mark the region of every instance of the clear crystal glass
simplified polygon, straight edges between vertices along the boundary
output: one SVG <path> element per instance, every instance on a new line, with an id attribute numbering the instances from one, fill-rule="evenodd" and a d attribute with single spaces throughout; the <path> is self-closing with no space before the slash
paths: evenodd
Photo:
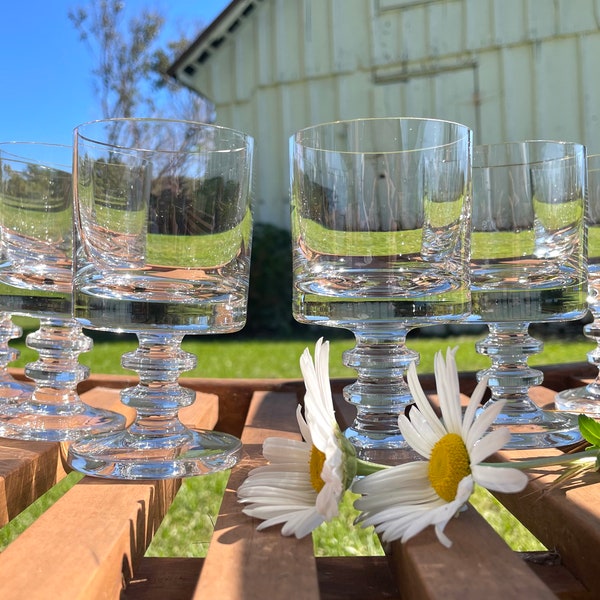
<path id="1" fill-rule="evenodd" d="M 585 325 L 583 329 L 585 336 L 596 343 L 596 347 L 588 352 L 587 357 L 589 363 L 597 367 L 599 371 L 595 380 L 584 386 L 562 391 L 556 395 L 555 402 L 557 409 L 577 413 L 585 413 L 596 418 L 600 417 L 600 154 L 595 154 L 587 157 L 587 179 L 588 201 L 587 208 L 588 238 L 588 295 L 587 299 L 588 307 L 592 317 L 592 322 Z"/>
<path id="2" fill-rule="evenodd" d="M 122 402 L 136 410 L 136 419 L 125 431 L 82 439 L 70 446 L 68 460 L 76 470 L 99 477 L 131 479 L 157 479 L 197 475 L 232 467 L 240 457 L 242 443 L 232 435 L 187 427 L 179 420 L 179 410 L 195 401 L 195 393 L 178 385 L 179 375 L 195 367 L 196 357 L 179 347 L 184 336 L 190 334 L 219 334 L 237 331 L 245 324 L 249 277 L 252 223 L 250 207 L 253 142 L 249 136 L 233 130 L 200 123 L 155 119 L 112 119 L 80 125 L 75 131 L 75 212 L 77 232 L 74 286 L 76 318 L 86 327 L 111 331 L 125 331 L 137 334 L 139 345 L 137 350 L 122 357 L 122 365 L 139 373 L 139 385 L 121 391 Z"/>
<path id="3" fill-rule="evenodd" d="M 291 138 L 291 180 L 294 269 L 293 314 L 299 322 L 349 329 L 355 334 L 356 347 L 344 353 L 344 363 L 358 372 L 358 380 L 344 390 L 345 399 L 357 408 L 357 417 L 346 433 L 361 458 L 390 463 L 401 462 L 409 449 L 398 428 L 398 417 L 413 400 L 403 375 L 411 363 L 418 361 L 418 353 L 406 347 L 406 335 L 412 328 L 461 319 L 469 312 L 469 249 L 468 245 L 471 175 L 471 131 L 463 125 L 439 120 L 400 118 L 362 119 L 323 124 L 301 130 Z"/>
<path id="4" fill-rule="evenodd" d="M 73 206 L 71 173 L 72 147 L 35 142 L 12 142 L 0 144 L 0 308 L 4 313 L 26 315 L 41 319 L 39 329 L 27 336 L 26 344 L 40 354 L 38 360 L 26 365 L 25 374 L 33 381 L 30 394 L 19 396 L 18 401 L 5 404 L 0 410 L 0 436 L 22 439 L 63 441 L 77 439 L 83 435 L 104 432 L 122 428 L 126 422 L 122 415 L 88 406 L 76 392 L 77 384 L 88 376 L 89 369 L 78 363 L 79 354 L 91 350 L 92 342 L 72 316 L 72 256 Z"/>
<path id="5" fill-rule="evenodd" d="M 581 439 L 574 415 L 540 409 L 529 396 L 530 387 L 543 383 L 542 372 L 527 366 L 528 356 L 542 351 L 542 343 L 528 335 L 529 323 L 560 321 L 580 318 L 586 311 L 586 245 L 585 222 L 586 159 L 583 145 L 562 142 L 528 141 L 475 147 L 473 158 L 473 215 L 471 279 L 472 303 L 471 320 L 488 324 L 489 335 L 476 345 L 477 352 L 491 357 L 491 367 L 478 373 L 478 378 L 487 377 L 491 395 L 490 403 L 502 400 L 507 402 L 496 422 L 496 426 L 507 426 L 511 432 L 510 448 L 531 448 L 567 445 Z"/>

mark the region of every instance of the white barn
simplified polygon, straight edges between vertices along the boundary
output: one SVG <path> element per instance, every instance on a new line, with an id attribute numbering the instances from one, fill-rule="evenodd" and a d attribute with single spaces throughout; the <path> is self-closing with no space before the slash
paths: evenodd
<path id="1" fill-rule="evenodd" d="M 441 118 L 462 122 L 473 129 L 476 144 L 527 139 L 559 139 L 584 143 L 590 151 L 600 152 L 600 0 L 234 0 L 171 67 L 170 74 L 214 103 L 217 123 L 245 131 L 256 138 L 255 220 L 289 228 L 288 139 L 297 129 L 322 122 L 359 117 L 410 116 Z"/>

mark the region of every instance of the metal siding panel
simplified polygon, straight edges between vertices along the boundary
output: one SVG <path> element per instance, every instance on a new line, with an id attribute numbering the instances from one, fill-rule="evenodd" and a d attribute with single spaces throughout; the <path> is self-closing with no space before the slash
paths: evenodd
<path id="1" fill-rule="evenodd" d="M 445 55 L 462 53 L 464 46 L 464 37 L 463 33 L 464 21 L 464 4 L 462 0 L 454 0 L 445 2 L 431 4 L 428 9 L 428 14 L 431 43 L 435 50 L 435 54 Z"/>
<path id="2" fill-rule="evenodd" d="M 299 129 L 312 124 L 306 122 L 309 116 L 307 106 L 307 90 L 305 82 L 298 82 L 281 86 L 280 91 L 281 114 L 283 125 L 283 132 L 289 132 L 285 135 L 291 135 Z"/>
<path id="3" fill-rule="evenodd" d="M 283 0 L 272 0 L 271 7 L 275 14 L 274 44 L 275 62 L 275 76 L 277 82 L 286 82 L 297 81 L 302 77 L 303 35 L 303 30 L 300 26 L 303 2 Z"/>
<path id="4" fill-rule="evenodd" d="M 478 92 L 480 127 L 474 133 L 475 143 L 482 144 L 496 143 L 506 141 L 507 116 L 503 110 L 504 102 L 504 86 L 502 69 L 504 64 L 500 52 L 496 51 L 483 52 L 478 55 L 478 61 L 477 74 L 479 87 Z"/>
<path id="5" fill-rule="evenodd" d="M 234 80 L 236 100 L 248 100 L 251 98 L 256 85 L 257 76 L 255 67 L 256 63 L 256 55 L 254 51 L 256 35 L 256 28 L 254 22 L 246 22 L 235 39 L 234 56 Z"/>
<path id="6" fill-rule="evenodd" d="M 380 116 L 406 116 L 406 112 L 403 107 L 404 105 L 403 92 L 404 86 L 396 83 L 391 85 L 375 85 L 370 95 L 370 100 L 372 107 L 373 114 Z"/>
<path id="7" fill-rule="evenodd" d="M 518 141 L 537 137 L 535 122 L 535 108 L 538 102 L 537 89 L 532 80 L 532 46 L 528 44 L 499 50 L 501 62 L 500 73 L 502 85 L 502 92 L 501 103 L 499 107 L 505 126 L 505 139 L 500 141 Z"/>
<path id="8" fill-rule="evenodd" d="M 255 19 L 257 31 L 255 52 L 258 54 L 257 61 L 258 65 L 257 70 L 257 81 L 254 83 L 259 86 L 267 86 L 275 83 L 275 74 L 274 59 L 275 55 L 274 46 L 274 33 L 275 29 L 273 16 L 274 12 L 271 8 L 270 4 L 265 4 L 262 9 L 256 12 Z"/>
<path id="9" fill-rule="evenodd" d="M 459 122 L 475 130 L 477 123 L 477 117 L 474 102 L 474 74 L 473 69 L 464 69 L 443 73 L 435 77 L 435 110 L 433 117 Z"/>
<path id="10" fill-rule="evenodd" d="M 545 38 L 554 35 L 556 27 L 556 18 L 554 2 L 548 2 L 540 3 L 540 0 L 525 0 L 525 6 L 527 25 L 527 32 L 528 38 L 533 40 Z"/>
<path id="11" fill-rule="evenodd" d="M 332 42 L 333 71 L 338 73 L 352 71 L 370 65 L 370 48 L 369 27 L 364 25 L 371 20 L 370 2 L 363 0 L 329 0 L 331 7 L 332 28 L 331 26 Z"/>
<path id="12" fill-rule="evenodd" d="M 394 32 L 392 29 L 392 20 L 378 16 L 371 21 L 372 36 L 373 42 L 371 48 L 371 61 L 374 66 L 384 65 L 388 63 L 393 55 L 394 41 Z"/>
<path id="13" fill-rule="evenodd" d="M 600 0 L 556 0 L 450 0 L 427 3 L 420 6 L 381 11 L 374 15 L 380 0 L 263 0 L 261 7 L 236 34 L 219 48 L 204 65 L 197 65 L 194 77 L 198 88 L 217 103 L 217 123 L 257 134 L 256 219 L 289 228 L 287 137 L 301 127 L 333 119 L 366 116 L 424 116 L 455 119 L 473 127 L 475 116 L 473 71 L 455 69 L 470 58 L 478 62 L 481 128 L 474 139 L 483 143 L 540 137 L 560 138 L 581 141 L 600 153 L 600 80 L 597 76 L 597 58 L 600 54 L 600 34 L 592 8 L 600 15 Z M 386 85 L 373 83 L 377 74 L 391 75 Z M 409 81 L 402 80 L 403 68 L 416 74 Z M 578 27 L 594 33 L 566 35 Z M 562 38 L 551 40 L 560 22 Z M 580 3 L 586 7 L 580 14 L 573 7 Z M 532 44 L 518 39 L 532 37 Z M 423 55 L 416 62 L 402 62 Z"/>
<path id="14" fill-rule="evenodd" d="M 207 62 L 209 70 L 210 68 L 211 96 L 216 104 L 231 102 L 235 97 L 235 75 L 223 77 L 223 73 L 231 74 L 235 72 L 235 58 L 234 45 L 229 39 L 219 49 L 218 54 L 213 55 L 212 59 Z"/>
<path id="15" fill-rule="evenodd" d="M 402 116 L 429 117 L 433 117 L 435 112 L 434 101 L 434 93 L 433 78 L 422 77 L 412 79 L 402 84 L 402 95 L 404 112 Z"/>
<path id="16" fill-rule="evenodd" d="M 304 63 L 305 67 L 304 76 L 309 78 L 330 74 L 333 70 L 331 39 L 332 28 L 330 3 L 319 0 L 304 0 Z"/>
<path id="17" fill-rule="evenodd" d="M 408 61 L 413 61 L 423 59 L 436 54 L 432 47 L 428 29 L 427 9 L 424 5 L 411 8 L 407 8 L 399 13 L 400 29 L 398 35 L 398 41 L 399 47 L 396 48 L 394 58 Z"/>
<path id="18" fill-rule="evenodd" d="M 494 34 L 494 40 L 496 44 L 510 44 L 522 42 L 527 36 L 527 23 L 525 17 L 525 6 L 522 0 L 493 0 L 491 7 L 493 11 Z"/>
<path id="19" fill-rule="evenodd" d="M 231 128 L 242 131 L 256 138 L 256 117 L 253 105 L 248 102 L 238 103 L 233 104 L 232 111 Z"/>
<path id="20" fill-rule="evenodd" d="M 359 71 L 351 75 L 338 77 L 337 84 L 338 91 L 337 96 L 339 100 L 338 110 L 339 118 L 345 119 L 356 118 L 364 118 L 381 115 L 373 115 L 370 90 L 372 84 L 367 73 Z"/>
<path id="21" fill-rule="evenodd" d="M 560 139 L 572 141 L 573 136 L 577 135 L 578 129 L 578 104 L 572 100 L 577 96 L 579 85 L 578 75 L 576 66 L 578 57 L 576 41 L 572 38 L 549 40 L 537 47 L 534 53 L 533 72 L 533 84 L 539 92 L 535 98 L 535 129 L 534 133 L 538 138 L 547 139 Z"/>
<path id="22" fill-rule="evenodd" d="M 289 228 L 289 214 L 282 214 L 281 203 L 287 199 L 288 175 L 287 161 L 288 153 L 287 140 L 289 136 L 282 128 L 283 122 L 280 90 L 274 87 L 259 90 L 256 99 L 256 108 L 254 117 L 256 134 L 255 159 L 254 218 L 256 222 L 271 223 L 284 228 Z"/>
<path id="23" fill-rule="evenodd" d="M 584 36 L 580 37 L 581 79 L 585 84 L 581 86 L 581 104 L 582 108 L 581 123 L 582 130 L 581 135 L 581 140 L 588 148 L 590 153 L 600 153 L 600 80 L 598 76 L 598 56 L 600 56 L 600 34 Z"/>
<path id="24" fill-rule="evenodd" d="M 311 80 L 306 83 L 307 89 L 309 107 L 307 117 L 308 121 L 306 125 L 316 124 L 339 119 L 339 104 L 338 100 L 337 87 L 334 79 L 330 77 Z"/>
<path id="25" fill-rule="evenodd" d="M 557 33 L 561 35 L 594 30 L 598 30 L 598 15 L 595 10 L 595 5 L 593 0 L 558 0 L 558 28 Z"/>
<path id="26" fill-rule="evenodd" d="M 492 19 L 491 0 L 464 0 L 465 13 L 465 49 L 469 51 L 474 51 L 494 45 L 494 37 Z"/>

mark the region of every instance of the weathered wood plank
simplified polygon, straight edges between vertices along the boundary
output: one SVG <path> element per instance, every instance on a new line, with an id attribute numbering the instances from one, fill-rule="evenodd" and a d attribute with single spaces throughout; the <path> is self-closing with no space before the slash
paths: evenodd
<path id="1" fill-rule="evenodd" d="M 0 526 L 4 525 L 51 488 L 70 471 L 65 461 L 68 445 L 49 442 L 37 442 L 13 440 L 0 437 Z M 217 396 L 198 392 L 196 403 L 179 411 L 181 420 L 189 426 L 197 426 L 208 429 L 214 428 L 219 418 L 219 401 Z M 82 400 L 92 406 L 115 411 L 125 415 L 130 423 L 136 411 L 120 403 L 119 390 L 115 388 L 97 387 L 81 394 Z"/>
<path id="2" fill-rule="evenodd" d="M 548 467 L 541 469 L 536 469 L 526 489 L 519 494 L 495 494 L 502 504 L 520 521 L 547 547 L 559 553 L 563 565 L 590 590 L 600 590 L 600 572 L 597 561 L 597 550 L 600 546 L 600 504 L 597 499 L 600 488 L 600 474 L 594 473 L 572 483 L 550 491 L 548 487 L 556 477 L 558 467 Z M 549 449 L 533 451 L 502 451 L 499 456 L 516 460 L 522 458 L 544 456 L 558 456 L 563 454 L 557 450 Z"/>
<path id="3" fill-rule="evenodd" d="M 199 600 L 207 598 L 236 599 L 294 598 L 294 600 L 314 600 L 319 598 L 319 591 L 316 564 L 311 536 L 298 540 L 281 536 L 280 528 L 273 528 L 260 532 L 256 531 L 257 521 L 243 514 L 241 505 L 237 502 L 236 489 L 242 483 L 250 469 L 265 462 L 261 455 L 262 440 L 271 435 L 300 438 L 294 416 L 297 398 L 295 394 L 269 393 L 257 393 L 253 398 L 242 438 L 246 454 L 240 464 L 233 469 L 194 597 Z"/>
<path id="4" fill-rule="evenodd" d="M 28 442 L 0 438 L 0 526 L 4 525 L 51 488 L 65 475 L 62 458 L 65 448 L 56 443 L 42 442 Z"/>
<path id="5" fill-rule="evenodd" d="M 170 558 L 144 557 L 135 570 L 135 575 L 121 595 L 120 600 L 188 600 L 192 597 L 204 560 L 203 558 Z"/>
<path id="6" fill-rule="evenodd" d="M 557 598 L 552 592 L 503 541 L 473 508 L 469 507 L 459 518 L 451 521 L 445 531 L 453 543 L 450 549 L 443 547 L 430 527 L 405 544 L 398 542 L 391 543 L 390 556 L 395 566 L 396 580 L 402 592 L 403 600 L 414 600 L 459 598 L 465 600 L 524 598 L 539 600 Z"/>
<path id="7" fill-rule="evenodd" d="M 390 569 L 388 558 L 383 556 L 345 556 L 343 557 L 317 557 L 317 563 L 321 600 L 398 600 L 400 595 Z"/>
<path id="8" fill-rule="evenodd" d="M 45 599 L 50 597 L 74 599 L 105 598 L 118 598 L 124 584 L 132 575 L 135 566 L 144 553 L 180 486 L 180 479 L 155 482 L 117 482 L 86 477 L 69 491 L 11 544 L 4 550 L 0 564 L 0 596 L 3 600 L 29 598 Z M 218 416 L 218 399 L 213 395 L 198 394 L 199 401 L 181 411 L 181 419 L 187 424 L 209 429 L 214 425 Z M 118 389 L 96 389 L 81 396 L 85 401 L 106 407 L 116 405 L 119 395 Z"/>
<path id="9" fill-rule="evenodd" d="M 179 487 L 179 480 L 155 482 L 139 482 L 119 483 L 89 478 L 85 478 L 70 490 L 12 543 L 5 550 L 0 561 L 0 597 L 4 600 L 45 600 L 49 598 L 63 598 L 71 600 L 97 598 L 118 598 L 125 580 L 131 576 L 134 565 L 144 552 Z"/>

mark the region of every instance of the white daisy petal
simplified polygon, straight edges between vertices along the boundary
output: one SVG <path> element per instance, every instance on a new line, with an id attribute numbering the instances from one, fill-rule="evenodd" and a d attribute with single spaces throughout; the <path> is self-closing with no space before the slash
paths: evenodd
<path id="1" fill-rule="evenodd" d="M 471 396 L 463 417 L 462 430 L 463 439 L 466 439 L 466 435 L 472 424 L 477 411 L 481 405 L 481 400 L 485 391 L 487 388 L 487 382 L 488 378 L 484 377 L 477 385 Z"/>
<path id="2" fill-rule="evenodd" d="M 505 400 L 499 400 L 497 401 L 492 401 L 487 403 L 474 421 L 465 439 L 466 443 L 471 447 L 477 439 L 481 438 L 495 421 L 505 404 Z"/>
<path id="3" fill-rule="evenodd" d="M 417 407 L 430 425 L 433 430 L 440 435 L 444 435 L 445 431 L 422 388 L 417 376 L 416 367 L 414 363 L 411 363 L 407 372 L 407 380 L 412 396 L 415 401 Z"/>
<path id="4" fill-rule="evenodd" d="M 415 451 L 425 458 L 429 458 L 434 444 L 440 438 L 431 433 L 426 431 L 426 425 L 422 426 L 425 431 L 422 433 L 414 423 L 403 416 L 399 417 L 399 429 L 405 440 Z M 416 414 L 412 416 L 415 421 L 419 422 L 419 419 Z M 417 413 L 419 412 L 416 408 L 413 413 Z"/>
<path id="5" fill-rule="evenodd" d="M 360 512 L 357 521 L 366 526 L 373 525 L 384 541 L 400 540 L 405 542 L 427 527 L 433 526 L 438 540 L 447 547 L 452 543 L 444 531 L 448 522 L 465 508 L 476 483 L 491 490 L 514 492 L 523 489 L 528 477 L 517 469 L 480 465 L 481 461 L 504 446 L 508 440 L 506 428 L 498 428 L 484 435 L 496 418 L 503 405 L 486 408 L 475 418 L 487 383 L 483 380 L 476 388 L 463 416 L 461 405 L 457 369 L 453 351 L 448 351 L 445 363 L 442 354 L 436 355 L 435 366 L 436 383 L 443 421 L 436 417 L 416 379 L 416 369 L 409 369 L 408 378 L 417 406 L 407 416 L 401 415 L 398 420 L 402 434 L 413 449 L 423 455 L 428 460 L 396 466 L 368 476 L 354 483 L 351 489 L 362 496 L 353 503 Z"/>
<path id="6" fill-rule="evenodd" d="M 491 491 L 498 491 L 508 493 L 514 493 L 522 491 L 528 483 L 528 476 L 520 470 L 508 467 L 500 467 L 476 465 L 472 470 L 474 480 L 480 485 Z"/>
<path id="7" fill-rule="evenodd" d="M 263 443 L 263 455 L 270 464 L 253 469 L 238 490 L 238 500 L 244 505 L 243 513 L 264 521 L 258 526 L 259 530 L 276 525 L 282 525 L 282 534 L 304 537 L 323 522 L 337 515 L 340 500 L 346 485 L 346 461 L 355 461 L 355 456 L 342 446 L 342 436 L 335 419 L 328 368 L 329 344 L 320 339 L 315 348 L 314 364 L 307 348 L 301 356 L 300 363 L 306 389 L 303 411 L 299 405 L 296 412 L 297 422 L 304 441 L 270 437 Z M 355 473 L 355 466 L 349 466 L 350 473 Z M 321 473 L 313 471 L 322 464 Z M 315 448 L 320 452 L 313 455 Z"/>
<path id="8" fill-rule="evenodd" d="M 462 411 L 460 401 L 460 394 L 458 384 L 458 374 L 454 356 L 454 352 L 448 349 L 447 356 L 445 365 L 441 351 L 436 353 L 435 360 L 437 364 L 436 375 L 436 383 L 442 416 L 445 427 L 448 432 L 460 434 L 462 425 Z"/>
<path id="9" fill-rule="evenodd" d="M 302 408 L 299 404 L 296 410 L 296 416 L 301 435 L 307 444 L 312 444 L 312 436 L 308 424 L 304 418 L 302 414 Z"/>
<path id="10" fill-rule="evenodd" d="M 507 427 L 500 427 L 490 432 L 482 438 L 477 441 L 471 449 L 467 443 L 467 446 L 471 459 L 472 464 L 481 462 L 505 446 L 509 442 L 511 435 Z"/>

